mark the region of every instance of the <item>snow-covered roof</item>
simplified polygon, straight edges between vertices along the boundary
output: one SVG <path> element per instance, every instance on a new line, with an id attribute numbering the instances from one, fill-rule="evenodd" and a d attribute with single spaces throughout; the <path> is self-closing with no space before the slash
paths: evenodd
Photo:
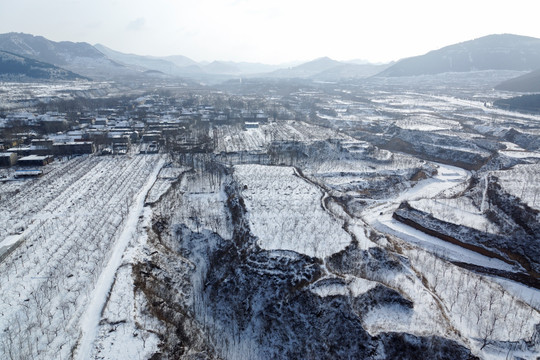
<path id="1" fill-rule="evenodd" d="M 49 159 L 52 156 L 50 155 L 41 156 L 39 155 L 29 155 L 18 160 L 21 161 L 41 161 Z"/>

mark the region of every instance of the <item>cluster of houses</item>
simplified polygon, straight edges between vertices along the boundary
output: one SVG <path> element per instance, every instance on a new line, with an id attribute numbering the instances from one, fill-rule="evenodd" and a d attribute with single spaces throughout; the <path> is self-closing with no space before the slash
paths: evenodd
<path id="1" fill-rule="evenodd" d="M 95 146 L 93 142 L 87 141 L 55 142 L 49 139 L 32 139 L 30 145 L 21 145 L 5 148 L 5 143 L 0 144 L 0 167 L 10 167 L 16 165 L 23 167 L 32 167 L 32 168 L 44 166 L 52 162 L 56 156 L 67 156 L 83 154 L 90 154 L 95 152 Z"/>
<path id="2" fill-rule="evenodd" d="M 91 114 L 77 114 L 76 118 L 70 118 L 65 114 L 51 112 L 40 115 L 27 112 L 12 113 L 0 119 L 0 130 L 3 135 L 0 141 L 0 167 L 7 167 L 17 165 L 24 167 L 38 167 L 47 165 L 56 157 L 98 153 L 103 155 L 127 153 L 133 144 L 137 144 L 141 153 L 158 153 L 161 147 L 169 141 L 175 141 L 175 149 L 189 151 L 204 148 L 192 129 L 199 127 L 216 126 L 234 123 L 243 123 L 246 128 L 253 128 L 269 120 L 263 110 L 251 111 L 243 109 L 229 109 L 225 112 L 216 110 L 212 105 L 199 105 L 191 107 L 177 107 L 170 104 L 160 102 L 159 98 L 144 97 L 139 99 L 132 105 L 119 108 L 101 109 Z"/>

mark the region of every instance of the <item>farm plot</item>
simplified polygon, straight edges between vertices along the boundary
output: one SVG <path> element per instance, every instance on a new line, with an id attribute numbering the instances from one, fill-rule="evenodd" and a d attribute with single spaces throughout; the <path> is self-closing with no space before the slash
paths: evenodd
<path id="1" fill-rule="evenodd" d="M 461 130 L 461 125 L 457 121 L 442 119 L 438 117 L 431 114 L 415 114 L 415 115 L 407 117 L 404 119 L 396 122 L 397 126 L 404 129 L 426 131 L 453 130 Z"/>
<path id="2" fill-rule="evenodd" d="M 156 181 L 147 195 L 146 202 L 150 204 L 157 203 L 160 199 L 166 192 L 175 182 L 179 181 L 181 175 L 190 169 L 186 167 L 165 167 L 160 170 L 160 172 Z"/>
<path id="3" fill-rule="evenodd" d="M 204 171 L 189 171 L 182 173 L 180 181 L 177 186 L 173 187 L 167 196 L 165 196 L 156 205 L 153 209 L 154 217 L 170 217 L 170 224 L 183 224 L 194 232 L 201 232 L 205 230 L 217 233 L 224 239 L 232 239 L 232 230 L 230 222 L 230 217 L 226 205 L 227 196 L 223 190 L 222 185 L 222 179 L 220 175 Z"/>
<path id="4" fill-rule="evenodd" d="M 113 250 L 122 251 L 117 245 L 119 237 L 127 235 L 126 228 L 137 219 L 135 199 L 144 199 L 143 189 L 148 189 L 155 179 L 158 169 L 163 163 L 158 155 L 76 158 L 59 167 L 54 176 L 46 176 L 22 187 L 14 199 L 2 199 L 2 208 L 12 212 L 1 214 L 8 224 L 4 231 L 10 233 L 17 224 L 25 224 L 22 233 L 18 234 L 20 246 L 0 263 L 1 280 L 0 285 L 0 352 L 10 359 L 49 358 L 63 359 L 72 357 L 81 331 L 81 320 L 91 302 L 99 302 L 105 299 L 95 299 L 94 288 L 113 255 Z M 46 201 L 34 194 L 38 192 L 45 195 Z"/>
<path id="5" fill-rule="evenodd" d="M 334 130 L 299 121 L 281 121 L 273 123 L 261 124 L 259 128 L 243 130 L 240 126 L 221 126 L 213 129 L 215 139 L 217 139 L 215 152 L 265 151 L 272 141 L 289 141 L 310 142 L 329 139 L 350 140 L 354 140 L 346 135 L 338 133 Z"/>
<path id="6" fill-rule="evenodd" d="M 520 198 L 522 202 L 535 209 L 540 211 L 540 183 L 538 180 L 540 172 L 540 163 L 535 163 L 537 164 L 517 165 L 509 170 L 494 172 L 494 175 L 499 178 L 500 184 L 506 192 L 516 197 Z"/>
<path id="7" fill-rule="evenodd" d="M 27 228 L 36 213 L 45 208 L 47 204 L 64 192 L 78 179 L 82 177 L 89 172 L 103 171 L 103 169 L 93 169 L 100 163 L 94 160 L 88 161 L 87 157 L 81 156 L 65 162 L 55 162 L 47 166 L 46 173 L 38 180 L 16 181 L 6 182 L 0 186 L 0 195 L 2 199 L 0 210 L 0 239 L 14 232 L 20 232 L 21 229 Z"/>
<path id="8" fill-rule="evenodd" d="M 371 173 L 381 175 L 387 175 L 391 173 L 401 173 L 409 171 L 411 169 L 420 169 L 426 162 L 410 156 L 374 148 L 373 149 L 357 150 L 346 149 L 348 151 L 323 153 L 311 162 L 307 162 L 305 171 L 324 177 L 343 176 L 365 173 Z M 362 146 L 364 143 L 358 141 L 354 144 L 358 147 Z"/>
<path id="9" fill-rule="evenodd" d="M 477 207 L 476 207 L 471 199 L 465 197 L 447 199 L 443 198 L 435 199 L 422 199 L 408 203 L 416 209 L 430 214 L 437 219 L 447 222 L 472 228 L 494 234 L 498 234 L 500 230 L 498 226 L 487 219 L 486 215 Z"/>
<path id="10" fill-rule="evenodd" d="M 425 251 L 414 247 L 404 246 L 405 253 L 410 260 L 413 267 L 424 275 L 427 288 L 434 293 L 442 304 L 442 308 L 454 328 L 458 330 L 461 335 L 467 337 L 478 352 L 483 352 L 485 358 L 505 358 L 509 354 L 516 354 L 521 353 L 523 358 L 534 358 L 538 355 L 535 346 L 535 339 L 538 335 L 535 329 L 540 321 L 540 315 L 539 311 L 494 282 L 491 278 L 478 275 L 456 266 Z M 531 298 L 527 299 L 530 303 L 539 292 L 532 289 Z"/>
<path id="11" fill-rule="evenodd" d="M 362 153 L 343 153 L 336 156 L 315 156 L 310 158 L 314 161 L 308 161 L 303 172 L 313 180 L 323 184 L 327 188 L 332 190 L 332 195 L 346 196 L 356 200 L 367 202 L 383 199 L 392 196 L 408 188 L 420 179 L 431 176 L 436 170 L 435 166 L 410 156 L 399 154 L 394 154 L 384 150 L 373 150 Z"/>
<path id="12" fill-rule="evenodd" d="M 258 243 L 261 248 L 269 250 L 277 249 L 290 250 L 316 257 L 324 258 L 345 248 L 351 241 L 351 237 L 343 228 L 343 221 L 335 218 L 328 213 L 322 200 L 324 194 L 316 187 L 296 175 L 294 168 L 256 165 L 239 165 L 234 168 L 235 180 L 244 187 L 242 193 L 248 210 L 250 225 L 253 233 L 259 238 Z"/>

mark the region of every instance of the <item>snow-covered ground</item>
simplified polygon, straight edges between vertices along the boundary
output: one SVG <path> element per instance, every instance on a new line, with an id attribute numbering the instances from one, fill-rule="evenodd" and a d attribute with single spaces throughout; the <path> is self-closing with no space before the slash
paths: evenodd
<path id="1" fill-rule="evenodd" d="M 0 320 L 2 353 L 8 354 L 8 358 L 50 358 L 65 359 L 74 357 L 81 333 L 94 335 L 96 321 L 99 317 L 124 248 L 134 235 L 133 230 L 141 214 L 141 205 L 163 162 L 160 155 L 137 155 L 135 156 L 99 157 L 91 156 L 75 158 L 64 163 L 51 164 L 52 171 L 38 179 L 26 180 L 14 196 L 2 198 L 2 210 L 3 238 L 10 234 L 8 241 L 13 241 L 13 236 L 19 237 L 20 246 L 0 263 L 0 271 L 3 275 L 0 284 Z M 93 336 L 85 337 L 85 349 L 91 346 Z M 94 315 L 86 317 L 85 313 Z"/>
<path id="2" fill-rule="evenodd" d="M 410 205 L 416 209 L 430 214 L 434 217 L 443 221 L 476 229 L 482 231 L 493 233 L 499 233 L 499 227 L 495 224 L 489 221 L 481 210 L 475 206 L 470 198 L 462 197 L 446 199 L 444 198 L 434 199 L 423 199 L 409 202 Z"/>
<path id="3" fill-rule="evenodd" d="M 351 302 L 383 285 L 413 305 L 409 307 L 374 298 L 374 306 L 362 314 L 354 314 L 371 335 L 401 331 L 420 336 L 439 335 L 465 345 L 484 358 L 504 359 L 511 355 L 533 360 L 540 352 L 537 338 L 535 348 L 527 347 L 540 320 L 540 291 L 508 280 L 479 275 L 450 263 L 457 261 L 510 272 L 516 270 L 511 265 L 432 237 L 393 219 L 392 214 L 404 200 L 442 220 L 494 233 L 499 230 L 469 198 L 450 198 L 466 189 L 471 172 L 438 163 L 436 175 L 430 176 L 432 165 L 412 156 L 381 150 L 331 129 L 296 121 L 281 121 L 246 130 L 229 125 L 211 129 L 217 153 L 249 152 L 262 155 L 273 142 L 295 142 L 303 146 L 328 140 L 327 148 L 338 149 L 336 138 L 346 151 L 309 156 L 302 168 L 259 165 L 234 165 L 234 179 L 246 206 L 250 230 L 263 250 L 288 250 L 322 259 L 322 277 L 308 286 L 311 296 L 325 298 L 344 297 Z M 172 270 L 178 270 L 175 261 L 189 262 L 177 254 L 177 229 L 188 229 L 202 239 L 220 236 L 225 242 L 234 236 L 222 172 L 200 168 L 166 167 L 160 154 L 111 157 L 85 156 L 50 164 L 40 179 L 4 182 L 0 187 L 0 353 L 9 358 L 145 359 L 159 351 L 161 322 L 149 312 L 144 294 L 134 285 L 133 264 L 147 261 L 164 246 L 169 248 Z M 497 130 L 496 116 L 511 116 L 523 122 L 539 120 L 534 116 L 520 116 L 485 107 L 481 101 L 406 92 L 402 94 L 378 93 L 373 106 L 400 116 L 376 115 L 370 105 L 356 108 L 370 116 L 348 113 L 354 102 L 338 102 L 337 116 L 326 119 L 356 122 L 359 127 L 380 121 L 409 130 L 431 131 L 468 140 Z M 538 164 L 517 166 L 509 171 L 493 171 L 504 190 L 538 209 Z M 352 251 L 350 261 L 362 259 L 355 274 L 330 272 L 330 259 Z M 461 109 L 480 120 L 486 127 L 464 135 L 466 120 L 435 114 L 434 108 L 446 113 Z M 187 284 L 198 292 L 207 286 L 202 277 L 214 264 L 188 262 L 201 275 Z M 380 263 L 365 260 L 370 252 L 395 259 L 399 270 L 375 267 Z M 499 152 L 509 157 L 534 158 L 534 152 L 526 152 L 515 144 L 506 142 L 507 150 Z M 224 353 L 246 358 L 257 345 L 248 335 L 244 345 Z M 147 230 L 165 219 L 163 239 L 147 241 Z M 396 182 L 376 198 L 370 198 L 369 184 L 384 184 L 389 178 Z M 348 196 L 361 198 L 363 205 L 352 210 L 347 207 Z M 197 293 L 185 303 L 201 309 L 200 297 Z M 426 175 L 426 180 L 409 181 L 413 174 Z M 203 251 L 192 258 L 196 259 L 209 255 Z M 213 246 L 202 244 L 192 252 Z M 285 255 L 275 251 L 273 260 Z M 369 274 L 368 265 L 377 268 Z"/>
<path id="4" fill-rule="evenodd" d="M 199 232 L 205 229 L 216 233 L 226 240 L 232 237 L 226 205 L 227 196 L 222 189 L 221 180 L 217 177 L 204 172 L 195 171 L 184 173 L 178 185 L 172 190 L 181 195 L 181 204 L 172 204 L 165 202 L 160 202 L 155 205 L 154 212 L 157 217 L 163 214 L 172 218 L 172 222 L 176 224 L 183 224 L 195 232 Z M 176 209 L 171 215 L 171 208 Z"/>
<path id="5" fill-rule="evenodd" d="M 260 165 L 240 165 L 235 167 L 235 177 L 237 181 L 243 188 L 242 192 L 248 212 L 252 232 L 259 238 L 258 244 L 261 248 L 270 250 L 275 249 L 291 250 L 311 256 L 322 258 L 329 256 L 345 248 L 351 241 L 351 236 L 342 228 L 343 224 L 331 216 L 324 208 L 323 198 L 324 194 L 314 185 L 307 182 L 295 174 L 294 168 L 290 167 L 265 166 Z"/>
<path id="6" fill-rule="evenodd" d="M 43 82 L 37 83 L 20 83 L 0 82 L 0 107 L 6 109 L 17 108 L 25 105 L 34 104 L 38 101 L 48 102 L 52 99 L 72 99 L 75 94 L 84 95 L 90 93 L 97 95 L 103 96 L 114 90 L 114 84 L 107 82 L 85 81 L 59 81 L 61 82 L 47 83 Z"/>
<path id="7" fill-rule="evenodd" d="M 470 346 L 478 353 L 487 358 L 505 358 L 509 350 L 505 347 L 494 346 L 494 341 L 514 341 L 512 352 L 528 359 L 535 354 L 521 349 L 524 344 L 519 339 L 533 339 L 535 325 L 540 322 L 540 313 L 534 308 L 538 305 L 534 298 L 539 297 L 540 292 L 511 281 L 486 278 L 449 264 L 444 259 L 468 263 L 484 267 L 516 272 L 514 267 L 502 261 L 485 256 L 430 236 L 393 219 L 392 215 L 402 201 L 406 201 L 448 221 L 452 221 L 484 230 L 497 230 L 483 220 L 479 209 L 462 199 L 448 199 L 434 200 L 439 195 L 451 196 L 463 189 L 463 184 L 471 175 L 466 171 L 439 163 L 438 173 L 434 178 L 422 180 L 409 190 L 402 193 L 394 199 L 389 199 L 374 204 L 363 212 L 362 217 L 366 222 L 381 232 L 394 236 L 409 244 L 403 247 L 405 255 L 409 258 L 414 269 L 425 276 L 428 288 L 442 304 L 441 308 L 451 327 L 456 329 L 470 341 Z M 365 322 L 370 328 L 390 331 L 393 324 L 411 323 L 405 317 L 409 316 L 396 308 L 390 311 L 384 309 L 370 314 Z M 403 331 L 415 332 L 404 328 Z"/>
<path id="8" fill-rule="evenodd" d="M 189 170 L 189 168 L 185 167 L 165 167 L 161 169 L 161 170 L 154 184 L 148 193 L 146 200 L 146 202 L 151 204 L 159 201 L 159 200 L 172 185 L 180 179 L 181 174 Z"/>
<path id="9" fill-rule="evenodd" d="M 396 123 L 397 126 L 404 129 L 426 131 L 453 130 L 459 130 L 461 126 L 458 121 L 442 119 L 437 117 L 433 115 L 414 115 L 416 116 L 411 116 L 397 122 Z"/>
<path id="10" fill-rule="evenodd" d="M 479 352 L 484 345 L 492 344 L 497 341 L 519 342 L 519 339 L 532 340 L 535 332 L 535 327 L 540 321 L 540 313 L 532 307 L 523 302 L 521 297 L 515 297 L 516 291 L 508 291 L 489 278 L 477 275 L 468 271 L 452 265 L 436 256 L 417 248 L 408 248 L 406 252 L 414 268 L 425 276 L 428 286 L 436 295 L 443 305 L 444 312 L 452 325 L 464 336 L 470 339 L 472 346 Z M 488 347 L 484 351 L 483 355 L 487 358 L 497 355 L 505 358 L 508 348 L 495 346 Z M 524 345 L 517 343 L 516 349 Z M 534 355 L 529 353 L 526 358 Z"/>
<path id="11" fill-rule="evenodd" d="M 362 218 L 369 224 L 384 233 L 388 233 L 406 241 L 419 245 L 449 260 L 465 262 L 485 267 L 511 271 L 515 270 L 512 266 L 502 261 L 482 255 L 426 234 L 396 220 L 391 217 L 401 202 L 406 201 L 417 204 L 435 207 L 433 201 L 440 193 L 451 194 L 453 188 L 458 191 L 463 187 L 459 186 L 466 181 L 470 175 L 468 171 L 448 165 L 438 164 L 438 172 L 436 176 L 419 182 L 413 187 L 402 193 L 394 199 L 379 202 L 366 209 L 362 214 Z M 473 227 L 479 227 L 483 230 L 491 225 L 484 221 L 478 222 L 478 216 L 467 218 Z M 458 212 L 453 214 L 460 219 L 469 216 L 465 213 Z M 468 207 L 469 213 L 475 211 Z M 453 220 L 445 218 L 446 222 Z M 479 215 L 477 211 L 473 215 Z M 444 211 L 448 209 L 443 207 Z"/>
<path id="12" fill-rule="evenodd" d="M 364 279 L 358 277 L 347 276 L 345 279 L 345 286 L 339 283 L 334 283 L 330 282 L 324 283 L 319 282 L 314 284 L 310 290 L 321 297 L 329 296 L 344 295 L 350 295 L 355 297 L 361 295 L 374 288 L 378 284 L 377 282 Z"/>
<path id="13" fill-rule="evenodd" d="M 275 123 L 260 124 L 258 128 L 249 128 L 244 130 L 241 126 L 220 126 L 213 129 L 213 136 L 217 141 L 216 152 L 263 151 L 274 141 L 289 141 L 310 142 L 329 139 L 354 140 L 354 139 L 330 129 L 303 122 L 295 121 L 280 121 Z"/>
<path id="14" fill-rule="evenodd" d="M 148 176 L 147 181 L 140 190 L 130 209 L 126 219 L 123 225 L 123 230 L 115 241 L 110 257 L 95 285 L 93 292 L 90 297 L 91 299 L 83 316 L 80 324 L 82 335 L 77 348 L 77 358 L 82 360 L 90 358 L 91 351 L 93 347 L 98 325 L 101 319 L 104 307 L 108 299 L 108 295 L 114 282 L 116 273 L 122 261 L 123 255 L 126 248 L 131 240 L 137 236 L 136 231 L 139 218 L 143 216 L 146 195 L 150 190 L 156 181 L 160 170 L 164 163 L 164 159 L 160 159 L 157 163 L 153 171 Z"/>
<path id="15" fill-rule="evenodd" d="M 538 181 L 540 174 L 540 163 L 533 163 L 535 164 L 519 165 L 515 165 L 512 169 L 503 171 L 497 171 L 493 173 L 497 178 L 498 176 L 501 185 L 506 192 L 520 199 L 529 206 L 538 210 L 540 210 L 540 181 Z"/>

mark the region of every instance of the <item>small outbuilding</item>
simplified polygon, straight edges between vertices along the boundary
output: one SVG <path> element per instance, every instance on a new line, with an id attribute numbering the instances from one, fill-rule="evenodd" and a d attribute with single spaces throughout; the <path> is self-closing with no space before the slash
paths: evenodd
<path id="1" fill-rule="evenodd" d="M 51 155 L 46 155 L 42 156 L 36 155 L 31 155 L 19 159 L 17 163 L 18 165 L 23 166 L 44 166 L 52 162 L 53 160 L 53 156 Z"/>
<path id="2" fill-rule="evenodd" d="M 17 162 L 17 154 L 12 152 L 4 152 L 0 153 L 0 167 L 10 167 L 16 164 Z"/>
<path id="3" fill-rule="evenodd" d="M 16 170 L 15 173 L 15 178 L 29 178 L 38 177 L 42 175 L 43 175 L 43 171 L 39 169 L 30 169 L 26 170 Z"/>
<path id="4" fill-rule="evenodd" d="M 56 155 L 65 156 L 70 155 L 91 154 L 96 151 L 95 146 L 92 141 L 75 141 L 73 142 L 62 142 L 53 144 L 53 150 Z"/>

